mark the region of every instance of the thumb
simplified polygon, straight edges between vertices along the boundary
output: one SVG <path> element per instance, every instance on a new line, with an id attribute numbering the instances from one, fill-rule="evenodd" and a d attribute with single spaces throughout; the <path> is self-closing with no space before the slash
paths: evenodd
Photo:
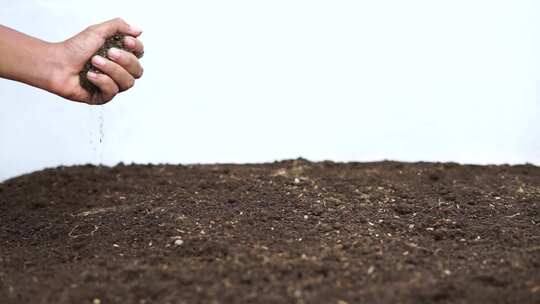
<path id="1" fill-rule="evenodd" d="M 92 30 L 99 34 L 101 36 L 105 38 L 112 36 L 117 33 L 120 33 L 131 36 L 136 37 L 141 36 L 142 30 L 131 26 L 122 19 L 120 18 L 116 18 L 111 20 L 92 26 Z"/>

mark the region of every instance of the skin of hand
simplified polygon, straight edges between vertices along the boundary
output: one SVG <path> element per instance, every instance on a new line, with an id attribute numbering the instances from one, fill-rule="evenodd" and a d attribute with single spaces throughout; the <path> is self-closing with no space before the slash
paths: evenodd
<path id="1" fill-rule="evenodd" d="M 143 69 L 139 61 L 144 52 L 144 46 L 138 38 L 143 31 L 129 25 L 119 17 L 102 23 L 90 26 L 80 33 L 65 41 L 57 43 L 49 43 L 0 26 L 0 77 L 16 80 L 48 91 L 70 100 L 94 105 L 107 103 L 115 97 L 117 93 L 130 89 L 134 85 L 135 79 L 142 77 Z M 109 50 L 107 58 L 92 55 L 102 46 L 106 39 L 118 32 L 126 35 L 123 42 L 126 51 L 114 48 Z M 96 85 L 100 91 L 92 95 L 80 86 L 79 73 L 90 57 L 93 65 L 103 73 L 88 72 L 87 76 L 89 81 Z"/>

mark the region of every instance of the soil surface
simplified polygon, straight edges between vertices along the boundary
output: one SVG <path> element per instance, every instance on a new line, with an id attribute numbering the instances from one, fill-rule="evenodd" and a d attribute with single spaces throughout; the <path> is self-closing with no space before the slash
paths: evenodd
<path id="1" fill-rule="evenodd" d="M 85 63 L 85 64 L 82 70 L 79 74 L 80 85 L 87 91 L 92 94 L 100 91 L 100 89 L 87 79 L 87 71 L 92 71 L 97 73 L 101 73 L 101 71 L 94 67 L 91 62 L 91 58 Z M 95 53 L 91 56 L 93 57 L 96 55 L 100 55 L 101 57 L 108 58 L 107 54 L 109 49 L 114 47 L 115 48 L 124 50 L 123 41 L 125 35 L 121 34 L 116 34 L 106 40 L 103 46 Z"/>
<path id="2" fill-rule="evenodd" d="M 531 165 L 511 166 L 465 166 L 454 164 L 380 162 L 343 164 L 330 162 L 314 163 L 300 159 L 261 165 L 119 165 L 113 168 L 84 166 L 50 169 L 9 180 L 0 185 L 0 303 L 411 303 L 540 303 L 540 168 Z"/>

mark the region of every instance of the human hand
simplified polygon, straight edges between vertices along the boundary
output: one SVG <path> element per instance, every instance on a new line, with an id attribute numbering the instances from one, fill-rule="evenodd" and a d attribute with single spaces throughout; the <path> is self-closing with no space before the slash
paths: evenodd
<path id="1" fill-rule="evenodd" d="M 57 69 L 53 74 L 49 91 L 71 100 L 96 105 L 107 103 L 115 97 L 117 93 L 130 89 L 134 85 L 135 79 L 142 77 L 143 69 L 139 61 L 144 52 L 143 44 L 137 37 L 141 36 L 142 31 L 129 25 L 119 17 L 109 21 L 91 26 L 75 36 L 63 42 L 54 44 L 52 53 L 57 59 Z M 124 50 L 113 48 L 109 50 L 106 58 L 97 55 L 93 57 L 92 56 L 103 44 L 105 40 L 117 33 L 126 35 L 123 42 Z M 79 73 L 90 58 L 93 66 L 103 73 L 97 73 L 90 71 L 87 74 L 87 79 L 99 88 L 98 92 L 90 93 L 80 86 Z"/>

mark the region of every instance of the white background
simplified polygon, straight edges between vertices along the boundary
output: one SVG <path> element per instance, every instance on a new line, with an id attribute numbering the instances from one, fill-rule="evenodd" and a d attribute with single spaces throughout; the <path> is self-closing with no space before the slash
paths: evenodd
<path id="1" fill-rule="evenodd" d="M 540 163 L 540 102 L 538 93 L 540 74 L 539 20 L 540 2 L 534 0 L 386 1 L 305 0 L 239 1 L 136 1 L 0 0 L 0 23 L 49 41 L 61 41 L 94 23 L 118 16 L 143 29 L 145 75 L 132 90 L 121 95 L 104 107 L 93 107 L 64 101 L 58 97 L 8 80 L 0 80 L 0 180 L 50 166 L 103 162 L 110 166 L 120 161 L 131 163 L 258 162 L 302 156 L 314 160 L 359 161 L 389 159 L 412 161 L 453 161 L 469 163 Z M 104 142 L 99 144 L 99 121 L 102 114 L 104 119 Z"/>

